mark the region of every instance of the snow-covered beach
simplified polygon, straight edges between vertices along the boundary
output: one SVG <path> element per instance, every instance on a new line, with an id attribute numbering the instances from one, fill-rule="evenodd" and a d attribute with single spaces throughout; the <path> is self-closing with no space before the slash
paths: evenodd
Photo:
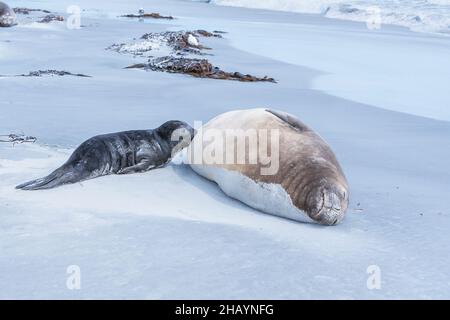
<path id="1" fill-rule="evenodd" d="M 69 30 L 64 23 L 39 24 L 27 21 L 12 28 L 0 29 L 0 66 L 2 75 L 26 74 L 31 71 L 51 69 L 87 74 L 92 77 L 0 77 L 0 134 L 23 133 L 38 137 L 36 144 L 0 144 L 0 298 L 98 298 L 311 299 L 450 298 L 450 272 L 448 268 L 450 213 L 445 201 L 450 193 L 450 94 L 447 88 L 450 76 L 450 37 L 444 34 L 414 32 L 406 28 L 382 24 L 380 29 L 368 29 L 365 23 L 331 19 L 319 15 L 219 6 L 202 2 L 166 0 L 144 1 L 79 1 L 82 29 Z M 64 162 L 74 147 L 95 134 L 132 129 L 153 128 L 170 119 L 205 122 L 226 110 L 267 106 L 297 115 L 328 141 L 341 163 L 349 181 L 351 193 L 349 211 L 341 226 L 331 227 L 303 224 L 263 214 L 225 196 L 216 185 L 196 175 L 190 168 L 175 164 L 143 174 L 105 177 L 48 191 L 26 192 L 13 189 L 16 184 L 45 175 Z M 212 48 L 208 59 L 223 69 L 276 78 L 277 83 L 247 83 L 195 78 L 183 75 L 122 69 L 143 59 L 106 50 L 111 44 L 127 42 L 146 33 L 198 29 L 225 31 L 222 38 L 201 38 L 202 43 Z M 9 1 L 10 6 L 49 9 L 64 15 L 72 1 Z M 136 20 L 117 17 L 141 8 L 177 18 L 173 20 Z M 81 268 L 81 290 L 68 290 L 66 269 L 73 264 Z M 381 289 L 367 288 L 368 267 L 376 265 L 381 272 Z"/>

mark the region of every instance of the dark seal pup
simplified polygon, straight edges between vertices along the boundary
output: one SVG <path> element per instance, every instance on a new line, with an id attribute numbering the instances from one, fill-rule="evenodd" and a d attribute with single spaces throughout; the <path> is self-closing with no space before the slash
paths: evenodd
<path id="1" fill-rule="evenodd" d="M 48 176 L 19 185 L 16 189 L 29 190 L 49 189 L 65 184 L 74 183 L 110 174 L 126 174 L 146 171 L 163 166 L 170 161 L 174 153 L 188 146 L 195 133 L 193 128 L 184 122 L 178 121 L 168 121 L 155 130 L 138 130 L 107 134 L 93 137 L 81 144 L 73 153 L 67 162 Z"/>
<path id="2" fill-rule="evenodd" d="M 10 27 L 16 25 L 17 23 L 16 15 L 14 11 L 5 3 L 4 2 L 0 2 L 0 27 Z"/>

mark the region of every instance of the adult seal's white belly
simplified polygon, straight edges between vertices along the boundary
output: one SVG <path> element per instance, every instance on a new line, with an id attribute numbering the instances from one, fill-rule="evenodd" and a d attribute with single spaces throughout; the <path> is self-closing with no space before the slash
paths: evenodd
<path id="1" fill-rule="evenodd" d="M 300 221 L 312 221 L 325 225 L 334 225 L 342 221 L 347 210 L 349 199 L 348 184 L 340 165 L 329 145 L 316 133 L 293 116 L 283 112 L 264 109 L 250 109 L 228 112 L 220 115 L 208 122 L 196 135 L 188 150 L 188 160 L 193 170 L 202 176 L 216 182 L 226 194 L 264 212 Z"/>

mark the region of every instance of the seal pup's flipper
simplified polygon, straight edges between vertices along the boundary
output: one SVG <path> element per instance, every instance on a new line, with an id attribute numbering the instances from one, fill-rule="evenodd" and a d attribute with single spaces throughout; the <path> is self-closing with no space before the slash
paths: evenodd
<path id="1" fill-rule="evenodd" d="M 36 188 L 42 186 L 51 182 L 58 177 L 55 175 L 49 175 L 49 176 L 26 182 L 15 187 L 17 189 L 28 190 L 32 190 L 32 188 Z"/>
<path id="2" fill-rule="evenodd" d="M 138 164 L 128 167 L 125 168 L 118 171 L 117 174 L 127 174 L 140 173 L 159 168 L 163 167 L 171 160 L 169 159 L 164 162 L 155 158 L 156 157 L 149 157 L 141 160 Z"/>
<path id="3" fill-rule="evenodd" d="M 139 173 L 151 170 L 152 169 L 156 168 L 156 165 L 153 164 L 149 161 L 143 161 L 138 164 L 133 166 L 127 167 L 118 171 L 117 174 L 126 174 Z"/>
<path id="4" fill-rule="evenodd" d="M 49 175 L 45 177 L 30 181 L 19 185 L 15 187 L 16 189 L 27 190 L 33 190 L 50 189 L 61 185 L 71 183 L 75 183 L 84 180 L 81 175 L 77 176 L 76 172 L 65 167 L 61 167 Z"/>

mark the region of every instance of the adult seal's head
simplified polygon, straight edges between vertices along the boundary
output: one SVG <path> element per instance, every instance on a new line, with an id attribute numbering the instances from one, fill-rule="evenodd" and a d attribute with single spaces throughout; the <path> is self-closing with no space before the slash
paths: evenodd
<path id="1" fill-rule="evenodd" d="M 268 213 L 301 221 L 312 221 L 326 225 L 335 225 L 343 219 L 347 209 L 349 200 L 348 184 L 341 168 L 330 146 L 316 133 L 293 116 L 283 112 L 264 109 L 250 109 L 227 112 L 211 120 L 202 128 L 202 132 L 195 137 L 189 149 L 191 166 L 197 173 L 217 183 L 226 194 L 241 201 L 254 208 Z"/>
<path id="2" fill-rule="evenodd" d="M 0 2 L 0 27 L 9 27 L 13 26 L 17 24 L 17 20 L 15 12 L 5 3 L 4 2 Z"/>

